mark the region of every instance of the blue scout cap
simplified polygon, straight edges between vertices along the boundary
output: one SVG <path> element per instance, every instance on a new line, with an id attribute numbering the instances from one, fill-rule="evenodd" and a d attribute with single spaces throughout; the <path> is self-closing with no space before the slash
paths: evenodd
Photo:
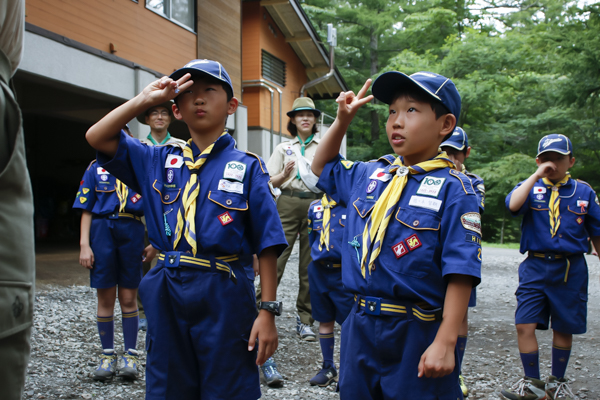
<path id="1" fill-rule="evenodd" d="M 456 127 L 452 135 L 446 140 L 441 143 L 440 147 L 451 147 L 457 150 L 461 151 L 469 147 L 467 133 L 460 127 Z"/>
<path id="2" fill-rule="evenodd" d="M 561 134 L 551 134 L 543 137 L 540 141 L 538 145 L 538 153 L 536 157 L 543 153 L 548 152 L 556 152 L 565 155 L 572 153 L 572 146 L 571 142 L 569 138 Z"/>
<path id="3" fill-rule="evenodd" d="M 192 76 L 199 73 L 203 73 L 227 84 L 227 86 L 230 91 L 228 94 L 232 97 L 234 92 L 231 80 L 225 69 L 219 62 L 206 59 L 197 59 L 191 61 L 170 75 L 170 79 L 177 80 L 187 73 L 190 73 Z"/>
<path id="4" fill-rule="evenodd" d="M 438 74 L 423 71 L 415 73 L 409 76 L 403 73 L 395 71 L 391 71 L 380 75 L 375 81 L 372 88 L 372 92 L 375 98 L 387 104 L 391 104 L 395 95 L 403 88 L 409 86 L 422 90 L 436 100 L 440 101 L 458 120 L 461 109 L 461 98 L 455 85 L 450 79 Z"/>

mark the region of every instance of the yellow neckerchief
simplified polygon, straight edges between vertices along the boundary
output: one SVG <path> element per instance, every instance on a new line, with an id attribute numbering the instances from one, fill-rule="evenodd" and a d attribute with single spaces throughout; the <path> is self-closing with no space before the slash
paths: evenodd
<path id="1" fill-rule="evenodd" d="M 447 167 L 455 169 L 455 164 L 447 158 L 446 152 L 440 152 L 435 158 L 409 167 L 404 166 L 400 157 L 396 158 L 389 171 L 389 173 L 395 174 L 392 180 L 388 185 L 383 193 L 377 201 L 365 226 L 363 233 L 361 268 L 362 277 L 365 277 L 367 265 L 367 256 L 371 254 L 368 264 L 369 275 L 373 268 L 374 263 L 381 251 L 381 247 L 390 218 L 401 196 L 402 192 L 408 181 L 408 173 L 417 174 L 428 172 L 433 170 Z"/>
<path id="2" fill-rule="evenodd" d="M 321 201 L 323 208 L 323 214 L 322 229 L 320 233 L 319 251 L 322 251 L 323 244 L 328 252 L 329 250 L 330 228 L 330 221 L 331 209 L 335 207 L 337 204 L 332 198 L 329 202 L 327 195 L 324 195 Z"/>
<path id="3" fill-rule="evenodd" d="M 567 172 L 565 177 L 560 181 L 555 184 L 551 182 L 548 178 L 543 178 L 543 183 L 551 188 L 551 194 L 549 202 L 549 207 L 550 229 L 551 237 L 554 237 L 556 234 L 560 225 L 560 212 L 559 207 L 560 205 L 559 188 L 560 187 L 568 183 L 571 173 Z"/>
<path id="4" fill-rule="evenodd" d="M 192 147 L 192 138 L 187 143 L 183 150 L 183 159 L 191 174 L 189 179 L 185 186 L 182 198 L 182 207 L 178 208 L 177 221 L 175 232 L 175 238 L 173 244 L 173 249 L 175 250 L 181 238 L 183 231 L 186 240 L 191 247 L 194 257 L 197 252 L 197 247 L 195 227 L 196 201 L 200 188 L 200 184 L 198 180 L 198 174 L 201 168 L 205 163 L 215 145 L 216 141 L 209 145 L 199 156 L 195 162 Z M 220 137 L 227 134 L 226 130 Z M 184 219 L 185 221 L 185 232 L 184 229 Z M 182 208 L 185 210 L 183 215 Z"/>
<path id="5" fill-rule="evenodd" d="M 467 172 L 466 168 L 464 164 L 462 164 L 461 172 L 464 174 L 468 173 Z"/>
<path id="6" fill-rule="evenodd" d="M 119 201 L 120 205 L 119 208 L 119 212 L 124 212 L 127 200 L 128 192 L 128 188 L 124 183 L 117 179 L 116 182 L 116 191 Z"/>

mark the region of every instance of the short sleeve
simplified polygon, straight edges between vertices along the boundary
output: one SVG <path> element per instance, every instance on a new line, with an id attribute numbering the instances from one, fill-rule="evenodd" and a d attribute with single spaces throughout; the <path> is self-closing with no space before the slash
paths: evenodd
<path id="1" fill-rule="evenodd" d="M 511 211 L 509 206 L 512 195 L 516 189 L 520 187 L 523 183 L 525 181 L 522 181 L 506 196 L 505 203 L 506 208 L 510 211 L 513 216 L 523 215 L 529 210 L 530 204 L 530 195 L 529 193 L 525 201 L 519 210 L 516 212 Z"/>
<path id="2" fill-rule="evenodd" d="M 314 215 L 313 206 L 317 201 L 311 203 L 308 210 L 308 232 L 309 244 L 312 248 L 312 246 L 316 239 L 318 232 L 313 230 L 313 225 L 315 216 Z"/>
<path id="3" fill-rule="evenodd" d="M 252 244 L 254 253 L 258 255 L 265 249 L 270 247 L 274 247 L 278 257 L 286 249 L 288 245 L 285 239 L 285 235 L 277 209 L 276 204 L 271 193 L 268 183 L 270 179 L 269 175 L 261 172 L 258 167 L 259 172 L 254 177 L 252 181 L 252 185 L 249 191 L 249 215 L 251 230 L 251 236 L 249 239 Z"/>
<path id="4" fill-rule="evenodd" d="M 84 173 L 81 181 L 79 187 L 73 206 L 73 208 L 86 210 L 91 212 L 93 208 L 96 201 L 95 190 L 95 178 L 94 174 L 96 173 L 95 167 L 98 164 L 94 163 L 91 163 L 88 167 Z"/>
<path id="5" fill-rule="evenodd" d="M 585 218 L 585 224 L 586 230 L 590 236 L 600 236 L 600 206 L 598 197 L 596 193 L 591 189 L 588 200 L 589 204 L 588 212 Z"/>
<path id="6" fill-rule="evenodd" d="M 283 163 L 283 157 L 280 146 L 279 144 L 275 149 L 268 161 L 266 165 L 268 171 L 270 176 L 278 175 L 284 168 Z"/>
<path id="7" fill-rule="evenodd" d="M 478 198 L 480 213 L 483 214 L 485 210 L 485 188 L 484 181 L 480 177 L 476 177 L 473 181 L 473 186 L 475 190 L 475 192 Z"/>
<path id="8" fill-rule="evenodd" d="M 356 183 L 364 173 L 366 169 L 365 163 L 361 162 L 354 162 L 345 160 L 340 154 L 326 164 L 320 176 L 317 187 L 326 193 L 338 203 L 346 207 L 350 199 L 350 196 Z"/>
<path id="9" fill-rule="evenodd" d="M 141 187 L 149 175 L 156 151 L 157 147 L 146 145 L 136 139 L 130 137 L 123 131 L 121 131 L 118 149 L 113 159 L 100 152 L 97 152 L 97 159 L 99 164 L 137 193 L 143 193 Z"/>

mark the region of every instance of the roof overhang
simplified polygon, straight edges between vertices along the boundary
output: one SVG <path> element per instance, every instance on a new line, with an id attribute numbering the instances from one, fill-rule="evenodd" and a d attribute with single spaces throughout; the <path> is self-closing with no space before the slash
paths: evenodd
<path id="1" fill-rule="evenodd" d="M 316 31 L 297 0 L 261 0 L 260 5 L 265 7 L 290 45 L 305 67 L 308 82 L 326 75 L 330 70 L 329 51 L 321 41 Z M 338 70 L 334 67 L 334 72 L 330 78 L 314 86 L 307 88 L 307 95 L 316 100 L 325 99 L 335 99 L 340 91 L 347 91 L 347 85 Z"/>

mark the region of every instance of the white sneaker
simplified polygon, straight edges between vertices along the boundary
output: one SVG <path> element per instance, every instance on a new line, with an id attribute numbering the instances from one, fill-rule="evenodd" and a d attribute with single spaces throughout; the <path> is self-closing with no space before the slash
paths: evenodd
<path id="1" fill-rule="evenodd" d="M 297 317 L 297 321 L 296 332 L 300 338 L 301 340 L 306 341 L 312 342 L 316 341 L 316 336 L 309 325 L 302 323 L 298 315 Z"/>

